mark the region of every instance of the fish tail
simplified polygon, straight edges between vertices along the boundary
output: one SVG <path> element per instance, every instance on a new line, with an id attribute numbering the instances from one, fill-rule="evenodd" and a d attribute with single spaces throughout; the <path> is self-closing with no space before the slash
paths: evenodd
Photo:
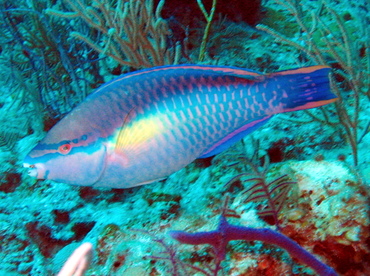
<path id="1" fill-rule="evenodd" d="M 284 109 L 283 112 L 307 109 L 317 107 L 331 103 L 337 100 L 337 96 L 330 91 L 330 86 L 329 73 L 331 68 L 327 66 L 309 66 L 311 67 L 306 67 L 278 72 L 270 74 L 268 76 L 276 79 L 279 84 L 285 89 L 283 96 Z"/>

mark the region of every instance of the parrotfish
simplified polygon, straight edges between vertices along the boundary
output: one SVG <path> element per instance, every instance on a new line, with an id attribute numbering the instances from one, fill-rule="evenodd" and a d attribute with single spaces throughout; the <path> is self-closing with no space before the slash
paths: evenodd
<path id="1" fill-rule="evenodd" d="M 90 95 L 78 106 L 57 123 L 25 158 L 24 166 L 29 168 L 29 175 L 41 179 L 47 179 L 77 185 L 100 187 L 127 188 L 160 180 L 181 169 L 196 159 L 216 155 L 267 122 L 274 114 L 312 108 L 328 104 L 336 100 L 336 96 L 330 91 L 329 76 L 330 68 L 326 66 L 313 66 L 265 74 L 235 67 L 196 65 L 175 65 L 152 68 L 125 74 L 103 85 Z"/>

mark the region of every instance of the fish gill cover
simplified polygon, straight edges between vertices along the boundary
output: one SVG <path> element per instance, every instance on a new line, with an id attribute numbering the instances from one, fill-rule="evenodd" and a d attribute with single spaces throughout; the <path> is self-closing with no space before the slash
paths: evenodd
<path id="1" fill-rule="evenodd" d="M 259 242 L 232 241 L 227 248 L 225 260 L 218 264 L 211 246 L 178 244 L 166 234 L 170 229 L 192 233 L 217 230 L 220 208 L 225 198 L 229 197 L 228 222 L 233 225 L 253 229 L 269 228 L 293 240 L 323 263 L 333 268 L 338 275 L 368 275 L 370 270 L 369 189 L 369 119 L 368 115 L 370 74 L 369 35 L 369 7 L 367 1 L 357 1 L 350 6 L 348 1 L 268 1 L 261 1 L 256 29 L 227 13 L 221 1 L 193 1 L 191 22 L 186 22 L 171 5 L 170 1 L 133 0 L 127 1 L 44 1 L 1 2 L 1 49 L 0 138 L 1 176 L 0 195 L 1 275 L 54 275 L 60 270 L 69 255 L 83 242 L 92 242 L 94 254 L 85 275 L 207 275 L 217 266 L 217 275 L 310 275 L 314 273 L 310 268 L 291 258 L 283 248 Z M 23 158 L 34 145 L 44 137 L 45 133 L 95 89 L 120 74 L 144 68 L 183 63 L 249 68 L 257 72 L 267 73 L 313 65 L 326 65 L 333 68 L 330 77 L 331 91 L 339 98 L 336 102 L 321 108 L 278 115 L 228 150 L 208 159 L 199 159 L 160 182 L 130 189 L 96 189 L 31 179 L 22 167 Z M 78 253 L 88 256 L 90 247 L 85 245 Z M 230 4 L 228 9 L 240 12 L 241 8 Z M 262 201 L 247 199 L 250 192 L 256 197 Z M 280 187 L 290 188 L 271 191 Z"/>

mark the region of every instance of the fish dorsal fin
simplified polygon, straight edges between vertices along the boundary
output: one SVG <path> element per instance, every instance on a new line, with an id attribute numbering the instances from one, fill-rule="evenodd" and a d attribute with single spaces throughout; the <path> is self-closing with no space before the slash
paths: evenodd
<path id="1" fill-rule="evenodd" d="M 226 67 L 218 67 L 214 68 L 210 67 L 210 71 L 218 73 L 223 75 L 227 75 L 245 79 L 253 81 L 264 81 L 265 79 L 265 75 L 259 72 L 251 70 L 236 68 L 230 67 L 232 68 Z"/>
<path id="2" fill-rule="evenodd" d="M 141 75 L 152 72 L 159 72 L 157 73 L 164 72 L 170 70 L 174 72 L 178 71 L 178 74 L 181 75 L 187 72 L 191 72 L 193 70 L 198 74 L 205 73 L 209 73 L 218 74 L 222 76 L 232 76 L 240 78 L 247 79 L 253 81 L 262 81 L 266 79 L 266 75 L 260 72 L 248 69 L 233 67 L 223 66 L 201 65 L 181 64 L 183 65 L 176 65 L 157 67 L 140 71 L 132 74 L 133 76 L 137 75 Z"/>
<path id="3" fill-rule="evenodd" d="M 235 67 L 217 66 L 194 65 L 178 65 L 171 68 L 175 69 L 196 70 L 213 73 L 222 75 L 223 76 L 227 75 L 250 80 L 253 81 L 261 81 L 265 80 L 266 76 L 263 73 L 252 70 L 247 69 L 243 69 Z"/>

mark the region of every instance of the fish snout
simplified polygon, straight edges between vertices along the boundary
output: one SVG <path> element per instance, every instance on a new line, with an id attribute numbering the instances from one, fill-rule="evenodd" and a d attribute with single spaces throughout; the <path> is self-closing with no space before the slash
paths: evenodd
<path id="1" fill-rule="evenodd" d="M 32 164 L 27 163 L 23 163 L 23 167 L 28 168 L 28 175 L 35 178 L 40 179 L 45 179 L 45 167 L 44 165 L 40 163 Z"/>

